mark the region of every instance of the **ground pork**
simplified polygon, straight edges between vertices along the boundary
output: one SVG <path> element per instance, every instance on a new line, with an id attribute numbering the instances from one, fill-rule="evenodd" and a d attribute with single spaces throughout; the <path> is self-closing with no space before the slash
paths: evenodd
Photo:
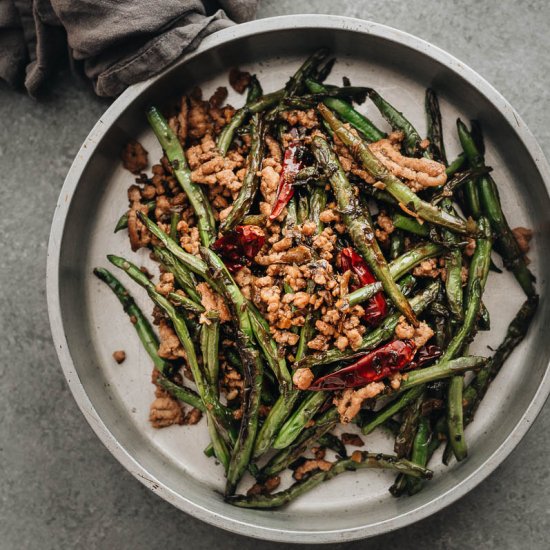
<path id="1" fill-rule="evenodd" d="M 319 218 L 322 223 L 330 223 L 334 222 L 339 223 L 341 220 L 340 214 L 333 208 L 329 208 L 323 211 L 322 211 Z"/>
<path id="2" fill-rule="evenodd" d="M 268 158 L 271 158 L 275 162 L 281 164 L 283 156 L 281 148 L 278 141 L 270 135 L 266 135 L 265 142 L 267 146 L 268 152 L 269 153 Z"/>
<path id="3" fill-rule="evenodd" d="M 371 184 L 375 184 L 376 180 L 364 169 L 359 165 L 352 154 L 343 142 L 342 142 L 336 134 L 334 137 L 334 150 L 338 157 L 341 165 L 345 172 L 356 176 L 365 182 Z M 348 124 L 343 125 L 354 135 L 358 136 L 357 131 Z"/>
<path id="4" fill-rule="evenodd" d="M 229 322 L 232 318 L 228 308 L 223 298 L 218 294 L 214 292 L 208 284 L 203 282 L 198 284 L 196 287 L 201 296 L 201 303 L 206 311 L 218 311 L 220 318 L 220 322 Z"/>
<path id="5" fill-rule="evenodd" d="M 255 284 L 256 278 L 248 267 L 244 267 L 234 274 L 234 279 L 237 284 L 240 288 L 243 295 L 248 299 L 253 299 L 253 285 Z"/>
<path id="6" fill-rule="evenodd" d="M 345 424 L 349 423 L 359 412 L 364 401 L 375 397 L 385 389 L 385 384 L 382 382 L 371 382 L 371 383 L 357 390 L 349 389 L 345 390 L 334 398 L 333 402 L 337 409 L 340 415 L 340 421 Z"/>
<path id="7" fill-rule="evenodd" d="M 118 350 L 114 352 L 113 353 L 113 357 L 115 361 L 119 364 L 123 363 L 124 362 L 126 358 L 126 354 L 124 350 Z"/>
<path id="8" fill-rule="evenodd" d="M 193 182 L 213 186 L 219 185 L 223 188 L 218 193 L 225 188 L 230 192 L 229 196 L 239 190 L 242 184 L 242 180 L 237 173 L 245 166 L 245 159 L 238 151 L 231 151 L 223 158 L 217 151 L 214 138 L 208 133 L 201 140 L 200 145 L 195 145 L 187 149 L 186 153 L 191 171 L 191 178 Z"/>
<path id="9" fill-rule="evenodd" d="M 189 111 L 188 98 L 184 95 L 177 104 L 176 113 L 168 119 L 168 123 L 173 132 L 176 134 L 181 144 L 185 145 L 188 133 L 188 115 Z"/>
<path id="10" fill-rule="evenodd" d="M 299 368 L 294 372 L 293 377 L 293 382 L 296 387 L 301 390 L 307 390 L 311 385 L 314 379 L 314 375 L 310 368 Z"/>
<path id="11" fill-rule="evenodd" d="M 227 401 L 233 401 L 241 398 L 244 383 L 241 374 L 224 362 L 222 365 L 222 376 L 220 384 L 220 391 L 225 394 Z"/>
<path id="12" fill-rule="evenodd" d="M 236 66 L 230 70 L 229 75 L 229 82 L 232 88 L 238 93 L 242 94 L 250 84 L 251 80 L 251 73 L 239 70 Z"/>
<path id="13" fill-rule="evenodd" d="M 347 445 L 358 447 L 362 447 L 364 446 L 364 442 L 359 435 L 351 433 L 343 433 L 341 436 L 342 444 Z"/>
<path id="14" fill-rule="evenodd" d="M 333 464 L 332 463 L 322 459 L 309 459 L 311 460 L 306 460 L 295 469 L 293 476 L 296 480 L 300 481 L 308 474 L 315 471 L 326 471 L 330 470 Z"/>
<path id="15" fill-rule="evenodd" d="M 255 483 L 247 492 L 247 496 L 264 495 L 270 494 L 273 491 L 280 485 L 281 480 L 279 476 L 268 477 L 263 483 Z"/>
<path id="16" fill-rule="evenodd" d="M 533 236 L 533 230 L 523 227 L 515 227 L 512 231 L 520 249 L 522 254 L 526 255 L 530 249 L 530 242 Z"/>
<path id="17" fill-rule="evenodd" d="M 185 351 L 180 341 L 172 327 L 166 320 L 162 319 L 159 324 L 159 335 L 160 343 L 158 351 L 158 355 L 162 358 L 170 360 L 174 360 L 180 358 L 185 358 Z"/>
<path id="18" fill-rule="evenodd" d="M 476 240 L 473 238 L 467 238 L 467 244 L 464 249 L 464 254 L 469 257 L 473 256 L 474 253 L 476 248 Z"/>
<path id="19" fill-rule="evenodd" d="M 137 251 L 139 248 L 148 246 L 151 241 L 151 235 L 143 223 L 139 219 L 136 212 L 140 212 L 147 214 L 148 210 L 147 206 L 136 201 L 132 202 L 130 210 L 128 212 L 128 231 L 131 247 L 133 251 Z"/>
<path id="20" fill-rule="evenodd" d="M 423 321 L 419 323 L 418 327 L 414 327 L 405 320 L 404 316 L 400 316 L 398 323 L 395 329 L 395 334 L 396 338 L 401 340 L 408 339 L 413 340 L 417 348 L 424 346 L 430 338 L 435 334 L 429 325 Z"/>
<path id="21" fill-rule="evenodd" d="M 179 235 L 180 246 L 187 252 L 194 255 L 198 255 L 200 246 L 201 245 L 198 227 L 194 225 L 192 226 L 186 221 L 182 219 L 177 223 L 177 231 Z"/>
<path id="22" fill-rule="evenodd" d="M 418 277 L 422 277 L 435 278 L 441 275 L 442 271 L 441 268 L 439 268 L 437 260 L 433 258 L 430 258 L 423 261 L 413 269 L 413 275 Z"/>
<path id="23" fill-rule="evenodd" d="M 135 175 L 139 174 L 148 166 L 148 153 L 138 141 L 130 140 L 126 145 L 122 151 L 121 156 L 124 167 Z"/>
<path id="24" fill-rule="evenodd" d="M 280 163 L 276 159 L 269 157 L 263 160 L 262 165 L 260 185 L 260 191 L 266 203 L 267 203 L 272 207 L 275 201 L 279 184 L 280 174 L 282 168 Z"/>
<path id="25" fill-rule="evenodd" d="M 184 423 L 184 417 L 182 408 L 179 402 L 169 395 L 166 395 L 161 397 L 157 397 L 150 406 L 149 420 L 154 428 L 158 429 L 170 426 L 175 424 L 180 425 Z"/>
<path id="26" fill-rule="evenodd" d="M 198 140 L 202 138 L 207 134 L 213 132 L 213 125 L 208 112 L 208 102 L 202 101 L 202 92 L 196 87 L 192 92 L 189 97 L 188 126 L 188 137 L 193 140 Z"/>
<path id="27" fill-rule="evenodd" d="M 280 116 L 284 120 L 289 123 L 290 126 L 300 126 L 309 129 L 315 128 L 319 126 L 319 122 L 316 113 L 315 109 L 310 109 L 306 111 L 300 110 L 295 110 L 283 111 Z"/>
<path id="28" fill-rule="evenodd" d="M 376 220 L 377 227 L 375 230 L 375 235 L 379 242 L 383 245 L 389 243 L 390 235 L 394 232 L 395 228 L 393 224 L 392 220 L 385 211 L 381 211 L 378 216 Z"/>
<path id="29" fill-rule="evenodd" d="M 419 191 L 427 187 L 432 187 L 444 185 L 447 179 L 444 165 L 431 159 L 423 158 L 415 158 L 403 156 L 400 152 L 400 141 L 396 134 L 392 134 L 389 138 L 385 138 L 369 145 L 369 148 L 382 164 L 393 174 L 399 178 L 405 180 L 408 185 L 415 191 Z"/>
<path id="30" fill-rule="evenodd" d="M 201 419 L 202 418 L 202 414 L 201 410 L 196 408 L 192 408 L 185 416 L 184 419 L 183 424 L 188 425 L 194 425 L 198 423 Z"/>
<path id="31" fill-rule="evenodd" d="M 264 255 L 258 254 L 255 258 L 255 262 L 260 265 L 267 266 L 278 263 L 287 264 L 303 264 L 310 261 L 312 257 L 310 249 L 304 245 L 300 245 L 283 252 L 276 252 Z"/>
<path id="32" fill-rule="evenodd" d="M 156 291 L 160 293 L 161 295 L 166 296 L 175 290 L 175 286 L 174 285 L 175 279 L 173 274 L 169 272 L 161 273 L 159 283 L 155 287 Z"/>

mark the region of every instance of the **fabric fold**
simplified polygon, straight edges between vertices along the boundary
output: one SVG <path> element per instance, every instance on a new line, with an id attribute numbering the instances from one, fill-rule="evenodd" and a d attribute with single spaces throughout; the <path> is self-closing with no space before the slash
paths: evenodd
<path id="1" fill-rule="evenodd" d="M 159 72 L 183 54 L 196 48 L 205 36 L 234 24 L 254 18 L 258 0 L 164 0 L 152 3 L 146 0 L 3 0 L 0 4 L 0 78 L 17 88 L 24 85 L 30 95 L 36 96 L 53 74 L 60 61 L 68 54 L 74 62 L 92 82 L 96 93 L 101 96 L 116 96 L 130 85 L 148 78 Z"/>

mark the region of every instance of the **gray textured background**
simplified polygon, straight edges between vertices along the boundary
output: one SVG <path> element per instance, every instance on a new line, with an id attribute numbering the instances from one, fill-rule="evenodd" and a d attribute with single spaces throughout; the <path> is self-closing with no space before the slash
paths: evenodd
<path id="1" fill-rule="evenodd" d="M 56 199 L 67 171 L 83 139 L 109 103 L 99 100 L 83 85 L 65 73 L 47 97 L 38 102 L 0 86 L 0 165 L 4 192 L 0 225 L 2 268 L 1 272 L 0 363 L 0 548 L 121 548 L 184 547 L 190 550 L 222 546 L 227 549 L 277 548 L 283 545 L 261 543 L 221 531 L 200 522 L 171 507 L 131 477 L 102 446 L 78 410 L 66 386 L 50 339 L 44 290 L 47 237 Z M 493 83 L 521 114 L 550 157 L 550 55 L 550 3 L 544 0 L 505 1 L 335 0 L 263 0 L 258 17 L 311 12 L 340 14 L 373 20 L 413 33 L 451 52 Z M 415 525 L 381 537 L 335 548 L 500 548 L 547 548 L 550 510 L 550 469 L 545 453 L 550 447 L 550 409 L 548 405 L 516 451 L 492 476 L 456 504 Z"/>

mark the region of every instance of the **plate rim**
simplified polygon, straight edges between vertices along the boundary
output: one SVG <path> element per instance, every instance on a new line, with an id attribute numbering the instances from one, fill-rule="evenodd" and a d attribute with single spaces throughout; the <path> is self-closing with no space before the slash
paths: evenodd
<path id="1" fill-rule="evenodd" d="M 491 84 L 463 62 L 439 47 L 409 33 L 375 22 L 337 15 L 300 14 L 273 17 L 252 21 L 223 29 L 205 38 L 197 49 L 176 60 L 160 73 L 143 82 L 131 86 L 116 99 L 95 124 L 80 148 L 70 168 L 60 192 L 53 217 L 48 246 L 46 284 L 48 312 L 52 336 L 60 364 L 72 394 L 90 426 L 111 454 L 137 479 L 165 500 L 187 513 L 205 522 L 238 534 L 271 541 L 302 543 L 330 543 L 351 541 L 380 535 L 406 526 L 425 518 L 455 502 L 489 476 L 511 453 L 527 432 L 544 405 L 550 393 L 550 360 L 535 395 L 510 433 L 490 456 L 475 470 L 456 485 L 419 507 L 367 526 L 318 531 L 274 529 L 213 512 L 178 493 L 152 476 L 114 437 L 93 406 L 75 369 L 62 323 L 59 280 L 59 261 L 66 218 L 81 177 L 101 138 L 129 104 L 164 75 L 189 60 L 224 43 L 256 34 L 284 29 L 321 28 L 359 32 L 401 44 L 421 53 L 450 68 L 487 98 L 512 127 L 525 146 L 541 176 L 547 191 L 550 195 L 550 168 L 541 147 L 521 117 L 504 97 Z"/>

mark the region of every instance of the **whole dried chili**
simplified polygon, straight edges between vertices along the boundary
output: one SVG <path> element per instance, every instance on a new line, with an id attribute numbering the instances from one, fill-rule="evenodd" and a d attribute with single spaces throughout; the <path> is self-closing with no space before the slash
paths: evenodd
<path id="1" fill-rule="evenodd" d="M 410 370 L 426 366 L 442 355 L 442 351 L 440 347 L 434 344 L 425 345 L 419 348 L 414 359 L 409 366 Z"/>
<path id="2" fill-rule="evenodd" d="M 259 227 L 252 225 L 245 225 L 243 226 L 238 226 L 233 230 L 227 232 L 213 243 L 211 248 L 221 256 L 230 272 L 234 273 L 243 267 L 249 265 L 265 243 L 265 234 Z"/>
<path id="3" fill-rule="evenodd" d="M 268 219 L 272 220 L 279 216 L 294 194 L 294 189 L 293 184 L 297 174 L 304 167 L 305 148 L 301 145 L 299 141 L 294 141 L 285 149 L 281 173 L 278 186 L 276 199 L 271 213 Z"/>
<path id="4" fill-rule="evenodd" d="M 340 265 L 343 272 L 350 270 L 359 278 L 360 285 L 352 284 L 350 289 L 355 290 L 372 283 L 376 282 L 376 279 L 361 256 L 354 251 L 350 246 L 342 250 L 340 254 Z M 382 292 L 379 292 L 370 299 L 364 307 L 365 311 L 364 320 L 374 327 L 378 324 L 385 318 L 387 312 L 387 304 Z"/>
<path id="5" fill-rule="evenodd" d="M 412 340 L 394 340 L 367 354 L 354 363 L 335 372 L 324 376 L 315 381 L 308 390 L 336 390 L 364 386 L 369 383 L 378 381 L 402 370 L 410 364 L 416 352 L 416 346 Z"/>

